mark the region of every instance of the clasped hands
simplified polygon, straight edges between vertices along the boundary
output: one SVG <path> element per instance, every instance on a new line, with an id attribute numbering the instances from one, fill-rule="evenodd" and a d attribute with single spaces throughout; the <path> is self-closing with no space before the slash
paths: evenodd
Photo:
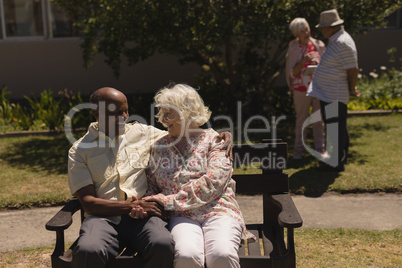
<path id="1" fill-rule="evenodd" d="M 319 63 L 318 58 L 319 58 L 318 56 L 318 52 L 310 52 L 305 54 L 304 53 L 302 61 L 303 63 L 304 64 L 308 62 L 312 62 L 312 64 L 317 64 Z"/>
<path id="2" fill-rule="evenodd" d="M 134 219 L 143 219 L 149 216 L 157 216 L 163 219 L 166 219 L 167 217 L 166 213 L 163 206 L 164 200 L 164 195 L 162 194 L 156 194 L 158 195 L 149 196 L 145 197 L 140 200 L 139 201 L 136 197 L 132 196 L 132 202 L 131 200 L 132 208 L 128 215 Z"/>

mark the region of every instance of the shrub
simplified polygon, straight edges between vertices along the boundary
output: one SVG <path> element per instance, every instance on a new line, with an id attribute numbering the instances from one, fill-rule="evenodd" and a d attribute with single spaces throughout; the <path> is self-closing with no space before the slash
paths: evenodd
<path id="1" fill-rule="evenodd" d="M 367 76 L 363 75 L 358 81 L 357 86 L 361 96 L 358 98 L 351 99 L 348 108 L 352 110 L 386 109 L 395 110 L 402 108 L 402 71 L 394 68 L 388 69 L 384 66 L 379 69 L 382 71 L 378 74 L 375 69 Z"/>
<path id="2" fill-rule="evenodd" d="M 2 87 L 0 93 L 0 125 L 2 126 L 1 129 L 6 129 L 11 126 L 9 126 L 11 122 L 12 105 L 7 97 L 10 93 L 7 89 L 7 87 Z"/>

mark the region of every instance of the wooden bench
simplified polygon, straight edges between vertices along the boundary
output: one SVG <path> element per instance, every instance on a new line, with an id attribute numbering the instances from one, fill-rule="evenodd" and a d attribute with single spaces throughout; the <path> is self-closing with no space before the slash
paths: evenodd
<path id="1" fill-rule="evenodd" d="M 238 145 L 233 148 L 234 156 L 234 164 L 247 164 L 251 162 L 262 170 L 262 174 L 251 174 L 233 175 L 233 179 L 236 180 L 236 193 L 244 194 L 262 195 L 263 209 L 263 224 L 247 224 L 247 228 L 259 239 L 254 242 L 243 241 L 239 251 L 241 268 L 272 267 L 296 267 L 296 260 L 294 242 L 294 228 L 302 227 L 302 220 L 289 193 L 288 175 L 283 173 L 287 159 L 287 143 L 277 140 L 263 140 L 263 143 L 256 145 Z M 64 232 L 72 223 L 72 215 L 81 208 L 79 201 L 75 199 L 65 205 L 46 225 L 46 230 L 56 231 L 56 243 L 54 251 L 51 257 L 52 267 L 70 267 L 70 262 L 62 257 L 65 252 Z M 123 253 L 112 262 L 107 267 L 142 267 L 142 256 Z M 81 217 L 84 214 L 81 209 Z M 75 242 L 70 248 L 74 248 Z"/>

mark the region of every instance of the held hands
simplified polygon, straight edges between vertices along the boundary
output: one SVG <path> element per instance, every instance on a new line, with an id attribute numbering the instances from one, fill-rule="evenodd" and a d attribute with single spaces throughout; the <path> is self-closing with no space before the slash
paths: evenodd
<path id="1" fill-rule="evenodd" d="M 166 218 L 166 214 L 162 206 L 156 202 L 152 200 L 146 200 L 143 198 L 142 200 L 138 200 L 137 198 L 133 196 L 131 202 L 132 208 L 129 214 L 129 216 L 135 219 L 143 219 L 149 216 L 157 216 L 164 219 Z"/>

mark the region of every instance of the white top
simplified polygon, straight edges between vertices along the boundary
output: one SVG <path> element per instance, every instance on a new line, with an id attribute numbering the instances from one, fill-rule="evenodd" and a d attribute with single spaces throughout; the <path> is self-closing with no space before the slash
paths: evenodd
<path id="1" fill-rule="evenodd" d="M 139 200 L 144 195 L 148 187 L 145 169 L 148 165 L 151 147 L 157 139 L 167 134 L 166 132 L 150 126 L 138 123 L 126 125 L 125 133 L 112 140 L 101 132 L 98 131 L 98 123 L 92 123 L 89 128 L 87 133 L 70 148 L 68 156 L 68 180 L 71 192 L 74 196 L 78 190 L 86 186 L 93 184 L 96 192 L 96 197 L 108 200 L 118 201 L 122 201 L 126 200 L 125 193 L 129 201 L 133 195 Z M 120 217 L 108 217 L 107 219 L 116 224 L 120 223 Z"/>
<path id="2" fill-rule="evenodd" d="M 347 70 L 358 66 L 356 46 L 351 36 L 345 31 L 342 29 L 329 38 L 329 42 L 326 50 L 322 57 L 317 69 L 315 72 L 313 80 L 308 89 L 307 94 L 328 103 L 339 101 L 348 104 L 349 100 L 349 91 Z"/>

